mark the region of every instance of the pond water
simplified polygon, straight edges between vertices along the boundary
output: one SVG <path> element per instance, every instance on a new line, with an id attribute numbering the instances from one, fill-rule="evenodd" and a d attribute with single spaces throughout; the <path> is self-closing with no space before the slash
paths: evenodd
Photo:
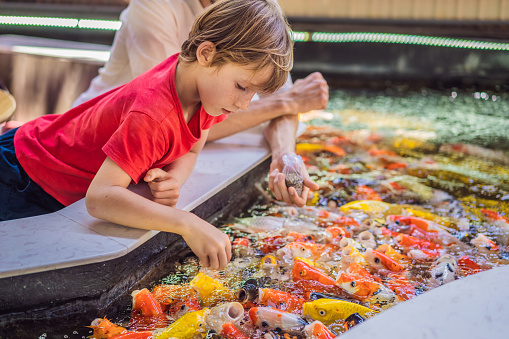
<path id="1" fill-rule="evenodd" d="M 125 315 L 105 315 L 115 323 L 109 335 L 100 332 L 107 321 L 95 320 L 95 338 L 106 338 L 115 333 L 131 338 L 196 338 L 281 338 L 286 336 L 300 338 L 332 338 L 392 307 L 455 280 L 509 263 L 509 94 L 452 90 L 447 92 L 424 89 L 417 92 L 401 92 L 394 90 L 376 92 L 340 90 L 331 93 L 330 105 L 326 111 L 305 113 L 300 117 L 309 127 L 298 140 L 297 153 L 304 160 L 310 176 L 321 188 L 310 194 L 307 207 L 298 208 L 273 201 L 266 182 L 261 184 L 260 203 L 218 226 L 232 238 L 234 257 L 226 269 L 219 272 L 201 268 L 194 257 L 189 258 L 155 286 L 149 286 L 136 294 L 133 310 L 126 310 Z"/>

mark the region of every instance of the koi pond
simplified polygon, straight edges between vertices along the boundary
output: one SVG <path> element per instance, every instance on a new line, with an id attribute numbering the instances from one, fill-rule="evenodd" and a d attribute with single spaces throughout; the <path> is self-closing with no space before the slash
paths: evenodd
<path id="1" fill-rule="evenodd" d="M 133 307 L 120 314 L 97 315 L 103 318 L 90 319 L 87 335 L 101 338 L 334 338 L 385 310 L 453 281 L 509 263 L 509 95 L 494 92 L 421 90 L 417 92 L 399 92 L 395 90 L 372 92 L 339 90 L 332 93 L 328 110 L 301 114 L 308 128 L 298 139 L 297 153 L 303 160 L 312 179 L 321 186 L 317 191 L 311 193 L 306 207 L 298 208 L 277 202 L 271 196 L 266 182 L 260 184 L 260 202 L 232 218 L 216 223 L 232 240 L 233 258 L 224 271 L 202 269 L 194 257 L 187 258 L 157 284 L 133 292 Z M 74 334 L 83 333 L 84 329 L 77 329 Z"/>

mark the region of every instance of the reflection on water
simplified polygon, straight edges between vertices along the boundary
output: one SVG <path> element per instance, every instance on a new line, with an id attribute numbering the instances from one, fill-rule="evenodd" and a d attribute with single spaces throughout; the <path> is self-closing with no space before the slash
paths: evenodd
<path id="1" fill-rule="evenodd" d="M 234 257 L 225 270 L 220 272 L 200 268 L 195 258 L 189 258 L 148 293 L 142 292 L 146 299 L 134 299 L 133 310 L 124 320 L 110 314 L 125 333 L 147 330 L 157 338 L 179 337 L 194 338 L 206 333 L 212 338 L 276 338 L 284 334 L 313 338 L 321 330 L 325 338 L 332 338 L 385 310 L 455 280 L 509 263 L 509 147 L 507 130 L 509 105 L 505 94 L 451 92 L 446 95 L 427 91 L 416 93 L 368 93 L 338 91 L 333 94 L 328 112 L 311 112 L 302 116 L 309 126 L 298 141 L 297 152 L 304 160 L 311 176 L 321 187 L 310 194 L 307 207 L 299 208 L 275 202 L 266 189 L 263 193 L 265 200 L 220 226 L 231 237 Z M 97 320 L 94 324 L 97 338 L 104 324 Z M 239 316 L 226 316 L 230 312 Z"/>

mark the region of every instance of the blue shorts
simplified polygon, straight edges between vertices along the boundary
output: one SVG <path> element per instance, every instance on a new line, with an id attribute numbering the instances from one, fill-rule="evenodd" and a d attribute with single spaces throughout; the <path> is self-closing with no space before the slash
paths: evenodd
<path id="1" fill-rule="evenodd" d="M 44 214 L 53 212 L 66 207 L 47 193 L 28 176 L 21 166 L 16 156 L 14 148 L 14 135 L 17 129 L 13 129 L 0 136 L 0 221 L 10 220 Z"/>

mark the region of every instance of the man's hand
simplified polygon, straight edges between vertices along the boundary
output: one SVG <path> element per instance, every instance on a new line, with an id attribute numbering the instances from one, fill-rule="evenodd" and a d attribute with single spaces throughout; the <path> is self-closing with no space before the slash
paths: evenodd
<path id="1" fill-rule="evenodd" d="M 282 172 L 284 164 L 281 156 L 273 160 L 270 166 L 269 183 L 269 188 L 274 194 L 277 200 L 282 200 L 289 204 L 293 204 L 299 207 L 305 206 L 310 190 L 316 190 L 320 186 L 311 180 L 304 164 L 302 164 L 303 183 L 303 187 L 300 197 L 294 187 L 288 188 L 285 183 L 285 176 Z"/>
<path id="2" fill-rule="evenodd" d="M 327 107 L 329 98 L 329 88 L 326 81 L 318 71 L 307 76 L 306 78 L 297 80 L 291 88 L 291 89 L 280 94 L 285 95 L 292 101 L 294 107 L 293 114 L 304 113 L 313 110 L 325 109 Z"/>
<path id="3" fill-rule="evenodd" d="M 144 177 L 144 181 L 148 183 L 153 197 L 153 201 L 166 206 L 175 207 L 177 203 L 179 196 L 179 185 L 178 181 L 162 169 L 157 168 L 153 169 L 150 169 Z"/>

